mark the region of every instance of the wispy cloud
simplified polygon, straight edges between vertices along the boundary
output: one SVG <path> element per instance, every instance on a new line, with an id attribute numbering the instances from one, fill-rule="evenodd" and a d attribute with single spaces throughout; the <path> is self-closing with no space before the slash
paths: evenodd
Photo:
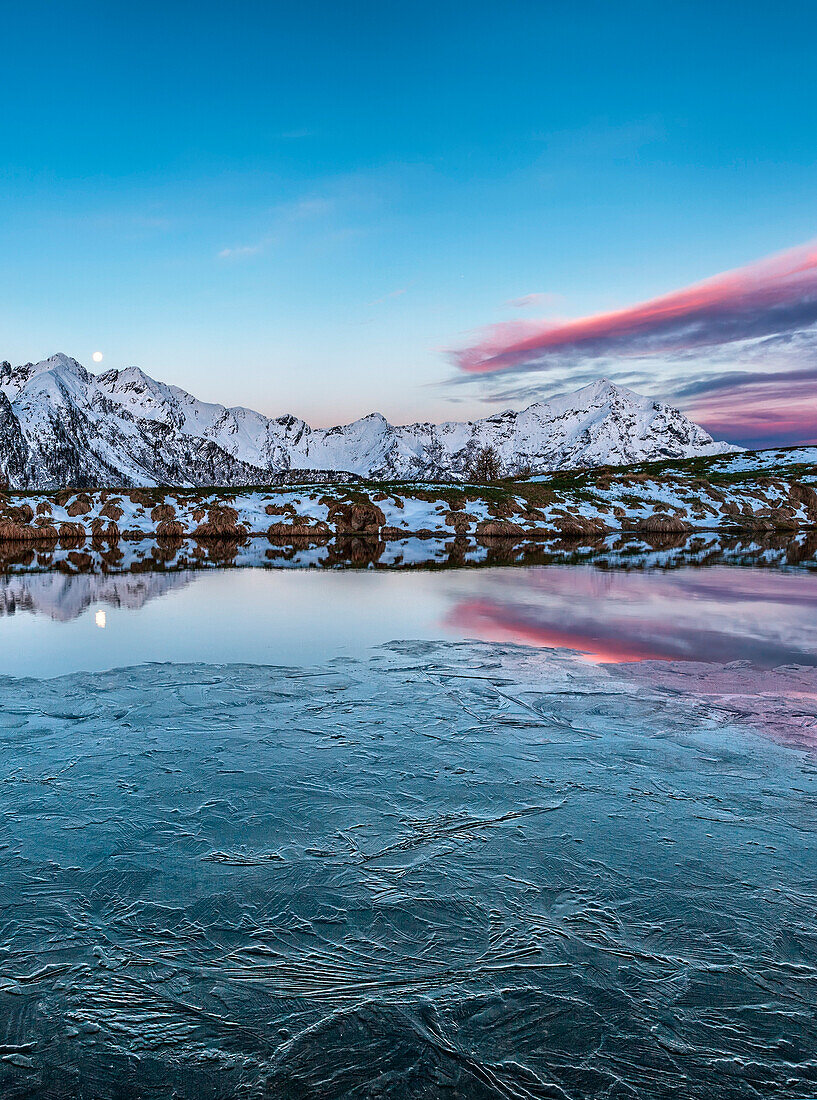
<path id="1" fill-rule="evenodd" d="M 506 307 L 516 309 L 541 308 L 554 305 L 563 301 L 562 296 L 554 293 L 544 292 L 532 292 L 513 299 L 508 300 L 504 303 Z"/>
<path id="2" fill-rule="evenodd" d="M 259 253 L 271 243 L 274 238 L 271 237 L 260 240 L 254 244 L 223 248 L 218 253 L 218 257 L 222 259 L 248 257 Z"/>
<path id="3" fill-rule="evenodd" d="M 388 301 L 402 296 L 407 293 L 408 287 L 396 289 L 367 303 L 370 306 L 384 303 Z"/>
<path id="4" fill-rule="evenodd" d="M 672 355 L 698 348 L 716 347 L 743 340 L 794 332 L 817 323 L 817 243 L 812 243 L 624 309 L 561 322 L 513 322 L 492 326 L 476 343 L 451 353 L 454 362 L 464 373 L 481 374 L 513 370 L 547 370 L 568 360 L 578 364 L 607 357 Z"/>
<path id="5" fill-rule="evenodd" d="M 219 259 L 237 260 L 254 256 L 262 253 L 275 244 L 291 228 L 309 220 L 321 218 L 332 213 L 335 207 L 333 200 L 319 197 L 307 197 L 277 206 L 270 217 L 271 229 L 253 242 L 222 248 L 217 254 Z"/>

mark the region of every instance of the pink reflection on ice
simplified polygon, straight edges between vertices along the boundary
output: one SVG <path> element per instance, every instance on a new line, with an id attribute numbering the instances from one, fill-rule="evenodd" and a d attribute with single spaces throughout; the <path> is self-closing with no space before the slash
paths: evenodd
<path id="1" fill-rule="evenodd" d="M 574 650 L 588 661 L 617 666 L 616 673 L 657 688 L 679 690 L 707 702 L 777 738 L 817 745 L 817 576 L 717 567 L 662 573 L 602 573 L 589 569 L 548 568 L 484 573 L 483 592 L 460 600 L 449 613 L 446 623 L 462 635 L 486 640 Z"/>
<path id="2" fill-rule="evenodd" d="M 746 665 L 734 667 L 688 662 L 643 662 L 637 665 L 627 665 L 617 669 L 629 678 L 649 685 L 698 697 L 712 707 L 719 717 L 748 724 L 760 732 L 780 741 L 808 747 L 817 747 L 817 670 L 813 667 L 780 667 L 772 669 L 759 669 Z"/>

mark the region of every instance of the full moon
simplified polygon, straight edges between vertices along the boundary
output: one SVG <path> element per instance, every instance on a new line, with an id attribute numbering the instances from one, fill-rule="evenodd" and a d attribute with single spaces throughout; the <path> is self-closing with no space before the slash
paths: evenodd
<path id="1" fill-rule="evenodd" d="M 93 361 L 98 363 L 103 360 L 103 353 L 99 351 L 95 351 L 92 356 Z"/>

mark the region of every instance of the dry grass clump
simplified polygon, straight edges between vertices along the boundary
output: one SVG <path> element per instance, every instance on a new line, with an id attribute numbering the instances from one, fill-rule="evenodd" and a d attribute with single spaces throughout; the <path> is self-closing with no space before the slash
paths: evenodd
<path id="1" fill-rule="evenodd" d="M 457 536 L 467 534 L 476 521 L 474 517 L 466 512 L 452 509 L 445 514 L 444 520 L 447 525 L 452 528 Z"/>
<path id="2" fill-rule="evenodd" d="M 124 516 L 124 510 L 119 504 L 114 501 L 109 501 L 99 510 L 99 516 L 109 519 L 115 523 Z"/>
<path id="3" fill-rule="evenodd" d="M 247 537 L 248 531 L 246 527 L 237 523 L 238 513 L 234 508 L 220 504 L 209 507 L 206 521 L 199 524 L 192 533 L 193 537 L 197 539 L 217 539 L 242 540 Z"/>
<path id="4" fill-rule="evenodd" d="M 40 535 L 38 528 L 29 525 L 10 518 L 0 518 L 0 541 L 17 542 L 28 542 L 37 539 Z"/>
<path id="5" fill-rule="evenodd" d="M 692 530 L 692 526 L 680 517 L 676 515 L 671 515 L 664 513 L 654 513 L 654 514 L 638 521 L 635 525 L 635 530 L 649 534 L 683 534 Z"/>
<path id="6" fill-rule="evenodd" d="M 159 521 L 156 528 L 156 538 L 163 541 L 174 540 L 180 540 L 184 538 L 186 532 L 183 524 L 177 520 L 173 519 Z"/>
<path id="7" fill-rule="evenodd" d="M 93 505 L 90 497 L 86 494 L 81 494 L 66 507 L 66 512 L 69 516 L 74 517 L 86 514 L 92 510 Z"/>
<path id="8" fill-rule="evenodd" d="M 10 506 L 6 508 L 6 514 L 12 519 L 23 524 L 30 524 L 34 517 L 34 511 L 28 503 L 23 503 L 16 506 Z"/>
<path id="9" fill-rule="evenodd" d="M 162 503 L 153 507 L 150 513 L 151 518 L 154 522 L 159 523 L 165 521 L 172 521 L 177 519 L 176 507 L 167 503 Z"/>
<path id="10" fill-rule="evenodd" d="M 84 545 L 87 535 L 85 527 L 80 523 L 75 523 L 65 522 L 60 525 L 58 534 L 61 547 L 65 548 L 78 547 Z"/>
<path id="11" fill-rule="evenodd" d="M 267 530 L 267 536 L 269 541 L 274 544 L 285 544 L 294 539 L 310 541 L 324 541 L 330 537 L 332 530 L 324 523 L 299 519 L 289 523 L 279 522 L 271 524 Z"/>
<path id="12" fill-rule="evenodd" d="M 58 531 L 55 525 L 46 517 L 39 517 L 34 528 L 37 542 L 50 540 L 54 542 L 58 539 Z"/>
<path id="13" fill-rule="evenodd" d="M 518 512 L 514 504 L 506 500 L 489 500 L 487 503 L 487 510 L 489 514 L 499 520 L 507 519 Z"/>
<path id="14" fill-rule="evenodd" d="M 336 533 L 340 535 L 377 535 L 385 522 L 385 515 L 380 507 L 368 500 L 347 501 L 335 500 L 326 500 L 328 508 L 330 525 L 334 526 Z"/>
<path id="15" fill-rule="evenodd" d="M 563 515 L 554 518 L 552 522 L 554 527 L 562 537 L 572 538 L 592 536 L 597 536 L 605 532 L 606 528 L 602 521 L 582 516 Z"/>
<path id="16" fill-rule="evenodd" d="M 479 523 L 476 528 L 476 533 L 479 538 L 519 538 L 525 536 L 525 531 L 521 526 L 507 520 L 497 519 L 492 520 L 486 520 Z"/>
<path id="17" fill-rule="evenodd" d="M 115 522 L 109 521 L 106 525 L 102 519 L 97 517 L 91 523 L 90 528 L 94 547 L 98 549 L 102 545 L 106 543 L 117 543 L 121 537 L 121 533 L 118 526 Z"/>
<path id="18" fill-rule="evenodd" d="M 795 531 L 801 526 L 800 522 L 793 512 L 783 507 L 770 510 L 769 519 L 775 530 Z"/>
<path id="19" fill-rule="evenodd" d="M 0 542 L 33 542 L 43 538 L 47 538 L 49 532 L 43 527 L 35 526 L 9 516 L 0 516 Z M 53 533 L 56 537 L 56 529 Z"/>

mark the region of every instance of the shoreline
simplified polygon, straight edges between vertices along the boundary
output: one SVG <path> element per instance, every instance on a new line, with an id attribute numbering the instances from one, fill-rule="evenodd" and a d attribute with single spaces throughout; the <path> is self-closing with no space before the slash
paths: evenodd
<path id="1" fill-rule="evenodd" d="M 508 540 L 592 539 L 614 534 L 675 536 L 696 533 L 767 533 L 807 531 L 817 528 L 817 467 L 787 471 L 790 476 L 769 476 L 766 470 L 707 477 L 697 470 L 638 468 L 604 469 L 483 485 L 411 483 L 304 485 L 298 487 L 65 489 L 34 491 L 0 490 L 0 541 L 74 546 L 151 540 L 172 541 L 182 539 L 239 541 L 266 538 L 272 546 L 359 536 L 385 542 L 409 538 Z"/>

